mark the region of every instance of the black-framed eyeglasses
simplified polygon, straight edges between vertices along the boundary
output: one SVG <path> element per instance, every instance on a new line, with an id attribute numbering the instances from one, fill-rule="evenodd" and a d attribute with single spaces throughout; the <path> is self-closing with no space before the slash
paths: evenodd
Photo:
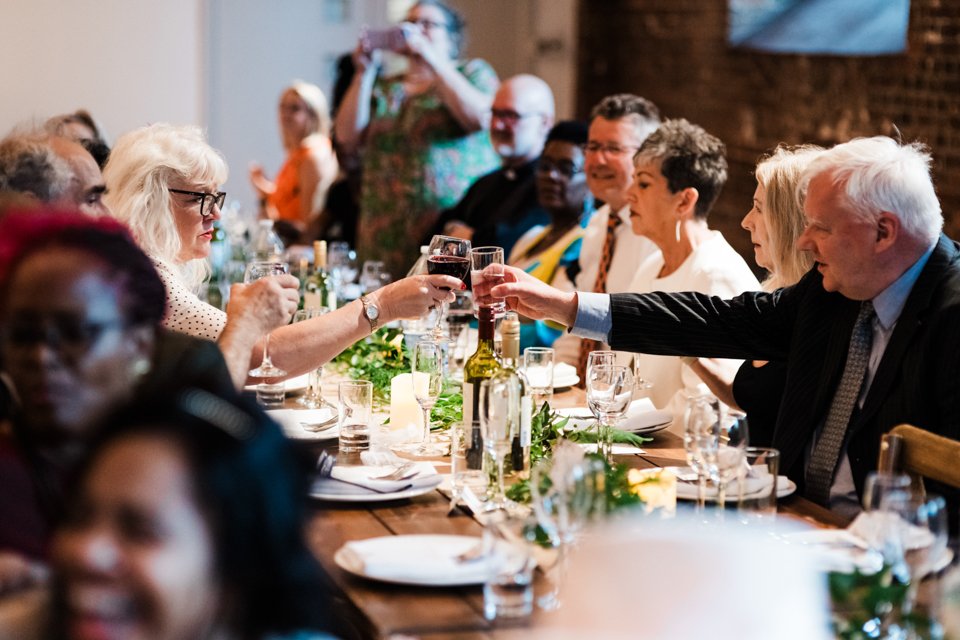
<path id="1" fill-rule="evenodd" d="M 598 153 L 602 152 L 608 155 L 622 155 L 626 153 L 635 153 L 639 148 L 639 146 L 629 145 L 621 145 L 614 143 L 602 143 L 593 141 L 587 143 L 584 147 L 585 153 Z"/>
<path id="2" fill-rule="evenodd" d="M 26 318 L 15 318 L 8 322 L 0 335 L 9 348 L 28 348 L 42 343 L 69 358 L 81 357 L 99 341 L 104 334 L 111 330 L 124 329 L 128 323 L 122 319 L 98 321 L 87 321 L 72 315 L 58 314 L 47 318 L 32 317 Z"/>
<path id="3" fill-rule="evenodd" d="M 220 191 L 215 193 L 201 192 L 177 189 L 169 188 L 168 192 L 191 196 L 197 198 L 200 205 L 201 218 L 206 219 L 213 216 L 213 206 L 216 205 L 218 209 L 222 209 L 225 201 L 226 192 Z M 212 204 L 207 208 L 206 203 L 208 197 Z"/>
<path id="4" fill-rule="evenodd" d="M 543 114 L 536 112 L 531 112 L 522 114 L 510 109 L 491 109 L 491 117 L 500 121 L 509 126 L 514 126 L 521 120 L 533 116 L 539 116 Z"/>
<path id="5" fill-rule="evenodd" d="M 447 24 L 427 19 L 419 19 L 417 20 L 404 20 L 405 23 L 417 26 L 427 30 L 437 29 L 441 28 L 445 29 L 449 28 Z"/>
<path id="6" fill-rule="evenodd" d="M 569 180 L 579 173 L 583 171 L 583 165 L 578 165 L 571 161 L 563 161 L 555 162 L 541 158 L 537 165 L 537 173 L 548 174 L 555 172 Z"/>

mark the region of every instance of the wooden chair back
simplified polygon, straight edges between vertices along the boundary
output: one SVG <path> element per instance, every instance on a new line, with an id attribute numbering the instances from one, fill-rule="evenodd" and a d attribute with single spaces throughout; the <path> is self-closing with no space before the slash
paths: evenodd
<path id="1" fill-rule="evenodd" d="M 910 425 L 903 424 L 896 427 L 883 436 L 878 461 L 878 469 L 882 471 L 903 472 L 915 477 L 927 478 L 960 489 L 960 441 L 950 439 Z"/>

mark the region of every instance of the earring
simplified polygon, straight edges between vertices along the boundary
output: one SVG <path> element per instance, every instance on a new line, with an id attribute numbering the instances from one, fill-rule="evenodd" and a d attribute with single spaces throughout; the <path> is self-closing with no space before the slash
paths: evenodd
<path id="1" fill-rule="evenodd" d="M 134 376 L 139 378 L 145 376 L 151 369 L 151 363 L 149 359 L 145 357 L 141 357 L 134 361 L 132 367 L 132 371 Z"/>
<path id="2" fill-rule="evenodd" d="M 681 221 L 678 219 L 676 222 L 675 230 L 675 234 L 676 242 L 679 244 L 681 240 Z"/>

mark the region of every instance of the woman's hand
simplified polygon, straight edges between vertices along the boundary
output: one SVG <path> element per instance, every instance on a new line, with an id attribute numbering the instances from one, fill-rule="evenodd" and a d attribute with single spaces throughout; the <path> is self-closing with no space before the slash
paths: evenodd
<path id="1" fill-rule="evenodd" d="M 452 60 L 449 55 L 440 48 L 423 33 L 419 28 L 415 28 L 409 25 L 405 25 L 404 30 L 407 55 L 420 58 L 425 64 L 435 71 L 442 67 L 448 67 L 452 65 Z"/>
<path id="2" fill-rule="evenodd" d="M 226 309 L 228 322 L 241 324 L 258 337 L 288 323 L 295 312 L 299 302 L 299 281 L 294 276 L 284 274 L 261 279 L 249 284 L 234 284 L 231 288 L 230 299 Z"/>
<path id="3" fill-rule="evenodd" d="M 456 298 L 453 289 L 465 289 L 466 285 L 457 278 L 445 275 L 418 275 L 405 278 L 385 286 L 373 292 L 368 296 L 380 310 L 382 324 L 395 320 L 421 317 L 430 309 L 443 302 L 451 302 Z"/>
<path id="4" fill-rule="evenodd" d="M 262 199 L 271 195 L 275 189 L 274 183 L 267 179 L 263 171 L 262 166 L 257 163 L 251 163 L 249 167 L 249 175 L 250 183 L 258 193 L 258 197 Z"/>
<path id="5" fill-rule="evenodd" d="M 370 72 L 374 72 L 379 68 L 382 58 L 382 54 L 380 50 L 371 48 L 369 41 L 367 39 L 367 30 L 363 28 L 357 46 L 352 54 L 353 62 L 355 69 L 355 78 L 363 76 Z"/>

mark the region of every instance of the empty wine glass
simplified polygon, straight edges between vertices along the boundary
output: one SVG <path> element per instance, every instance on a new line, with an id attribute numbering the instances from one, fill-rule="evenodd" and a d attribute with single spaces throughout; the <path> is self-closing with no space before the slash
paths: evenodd
<path id="1" fill-rule="evenodd" d="M 687 464 L 697 474 L 698 486 L 697 511 L 704 511 L 706 496 L 706 485 L 709 474 L 707 459 L 716 451 L 718 430 L 715 426 L 719 420 L 719 401 L 710 395 L 689 395 L 686 399 L 684 418 L 684 446 Z"/>
<path id="2" fill-rule="evenodd" d="M 740 411 L 729 409 L 720 412 L 720 420 L 715 424 L 717 431 L 717 448 L 706 455 L 707 465 L 711 476 L 717 487 L 717 504 L 722 515 L 726 501 L 726 490 L 730 481 L 741 475 L 744 469 L 745 450 L 749 442 L 749 430 L 746 414 Z M 740 482 L 741 489 L 744 484 Z"/>
<path id="3" fill-rule="evenodd" d="M 470 261 L 468 257 L 471 246 L 470 241 L 449 236 L 435 235 L 431 240 L 428 251 L 427 268 L 429 274 L 441 274 L 453 276 L 466 283 L 470 270 Z M 440 303 L 433 333 L 434 338 L 439 344 L 445 336 L 442 326 L 446 303 Z"/>
<path id="4" fill-rule="evenodd" d="M 415 345 L 412 356 L 412 371 L 414 395 L 423 412 L 424 426 L 419 443 L 406 443 L 395 446 L 393 450 L 417 457 L 438 457 L 446 454 L 446 445 L 433 441 L 430 426 L 430 414 L 441 392 L 443 383 L 443 350 L 438 343 L 422 339 Z"/>
<path id="5" fill-rule="evenodd" d="M 290 270 L 285 262 L 269 261 L 255 261 L 248 264 L 244 276 L 244 283 L 248 284 L 263 278 L 286 274 Z M 270 332 L 264 338 L 262 360 L 259 366 L 249 371 L 249 376 L 257 378 L 277 378 L 287 375 L 286 371 L 274 365 L 270 359 L 269 352 Z"/>
<path id="6" fill-rule="evenodd" d="M 298 399 L 297 403 L 304 407 L 312 409 L 317 409 L 325 407 L 334 407 L 334 405 L 325 399 L 322 395 L 321 380 L 323 372 L 323 367 L 322 365 L 310 371 L 308 375 L 308 387 L 306 392 Z M 297 311 L 294 316 L 294 322 L 300 322 L 319 317 L 330 310 L 326 307 L 320 307 L 318 308 L 302 309 Z"/>
<path id="7" fill-rule="evenodd" d="M 496 376 L 490 380 L 482 380 L 479 395 L 479 413 L 481 433 L 485 449 L 496 465 L 496 484 L 494 494 L 489 502 L 491 509 L 507 508 L 507 500 L 504 494 L 504 464 L 506 455 L 510 452 L 513 441 L 519 432 L 521 389 L 519 379 L 515 374 L 508 376 Z"/>
<path id="8" fill-rule="evenodd" d="M 622 365 L 593 365 L 587 372 L 586 393 L 588 406 L 598 422 L 598 451 L 608 460 L 612 460 L 612 430 L 617 421 L 625 414 L 632 400 L 634 385 L 632 370 Z"/>

